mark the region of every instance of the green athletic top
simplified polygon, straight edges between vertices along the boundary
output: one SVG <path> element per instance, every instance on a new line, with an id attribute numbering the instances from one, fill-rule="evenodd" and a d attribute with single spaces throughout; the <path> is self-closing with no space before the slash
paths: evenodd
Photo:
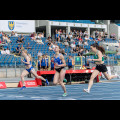
<path id="1" fill-rule="evenodd" d="M 94 56 L 94 59 L 98 59 L 98 54 L 97 56 L 98 50 L 97 52 Z M 102 57 L 102 61 L 104 61 L 104 57 Z M 98 61 L 93 61 L 96 62 L 100 62 Z"/>

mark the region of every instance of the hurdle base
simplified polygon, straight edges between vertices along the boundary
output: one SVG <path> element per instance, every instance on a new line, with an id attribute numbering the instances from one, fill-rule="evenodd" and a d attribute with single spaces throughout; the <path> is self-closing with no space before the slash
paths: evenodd
<path id="1" fill-rule="evenodd" d="M 28 80 L 30 81 L 25 81 L 25 86 L 28 87 L 38 87 L 36 80 Z M 18 87 L 23 87 L 23 85 L 21 81 L 19 81 Z"/>
<path id="2" fill-rule="evenodd" d="M 5 82 L 0 82 L 0 89 L 6 89 L 7 87 Z"/>

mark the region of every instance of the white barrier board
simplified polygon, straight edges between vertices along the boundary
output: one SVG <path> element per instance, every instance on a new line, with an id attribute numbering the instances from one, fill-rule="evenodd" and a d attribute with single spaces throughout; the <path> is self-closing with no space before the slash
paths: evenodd
<path id="1" fill-rule="evenodd" d="M 0 31 L 10 32 L 13 31 L 25 33 L 31 33 L 35 32 L 35 20 L 0 20 Z"/>

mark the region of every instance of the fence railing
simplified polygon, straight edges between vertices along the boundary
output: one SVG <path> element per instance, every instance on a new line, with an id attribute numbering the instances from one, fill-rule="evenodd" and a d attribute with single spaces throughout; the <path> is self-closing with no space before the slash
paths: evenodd
<path id="1" fill-rule="evenodd" d="M 14 62 L 10 62 L 0 61 L 0 78 L 16 77 L 20 77 L 20 76 L 22 72 L 25 68 L 25 66 L 22 62 L 20 63 L 16 61 Z M 36 70 L 37 70 L 35 66 L 37 66 L 35 65 L 37 64 L 33 65 L 35 69 Z"/>
<path id="2" fill-rule="evenodd" d="M 17 66 L 15 61 L 15 63 L 10 63 L 13 64 L 9 66 L 8 63 L 4 63 L 3 65 L 3 62 L 0 62 L 0 78 L 4 78 L 13 77 L 20 77 L 21 74 L 24 68 L 24 66 L 23 65 L 19 65 L 19 68 L 18 65 Z"/>

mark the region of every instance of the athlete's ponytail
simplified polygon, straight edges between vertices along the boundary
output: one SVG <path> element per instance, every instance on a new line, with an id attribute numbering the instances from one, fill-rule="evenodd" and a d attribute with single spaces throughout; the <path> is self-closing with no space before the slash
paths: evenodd
<path id="1" fill-rule="evenodd" d="M 103 53 L 101 54 L 105 54 L 105 50 L 104 47 L 98 45 L 98 44 L 95 43 L 90 46 L 95 47 L 97 47 L 95 48 L 99 50 Z"/>

